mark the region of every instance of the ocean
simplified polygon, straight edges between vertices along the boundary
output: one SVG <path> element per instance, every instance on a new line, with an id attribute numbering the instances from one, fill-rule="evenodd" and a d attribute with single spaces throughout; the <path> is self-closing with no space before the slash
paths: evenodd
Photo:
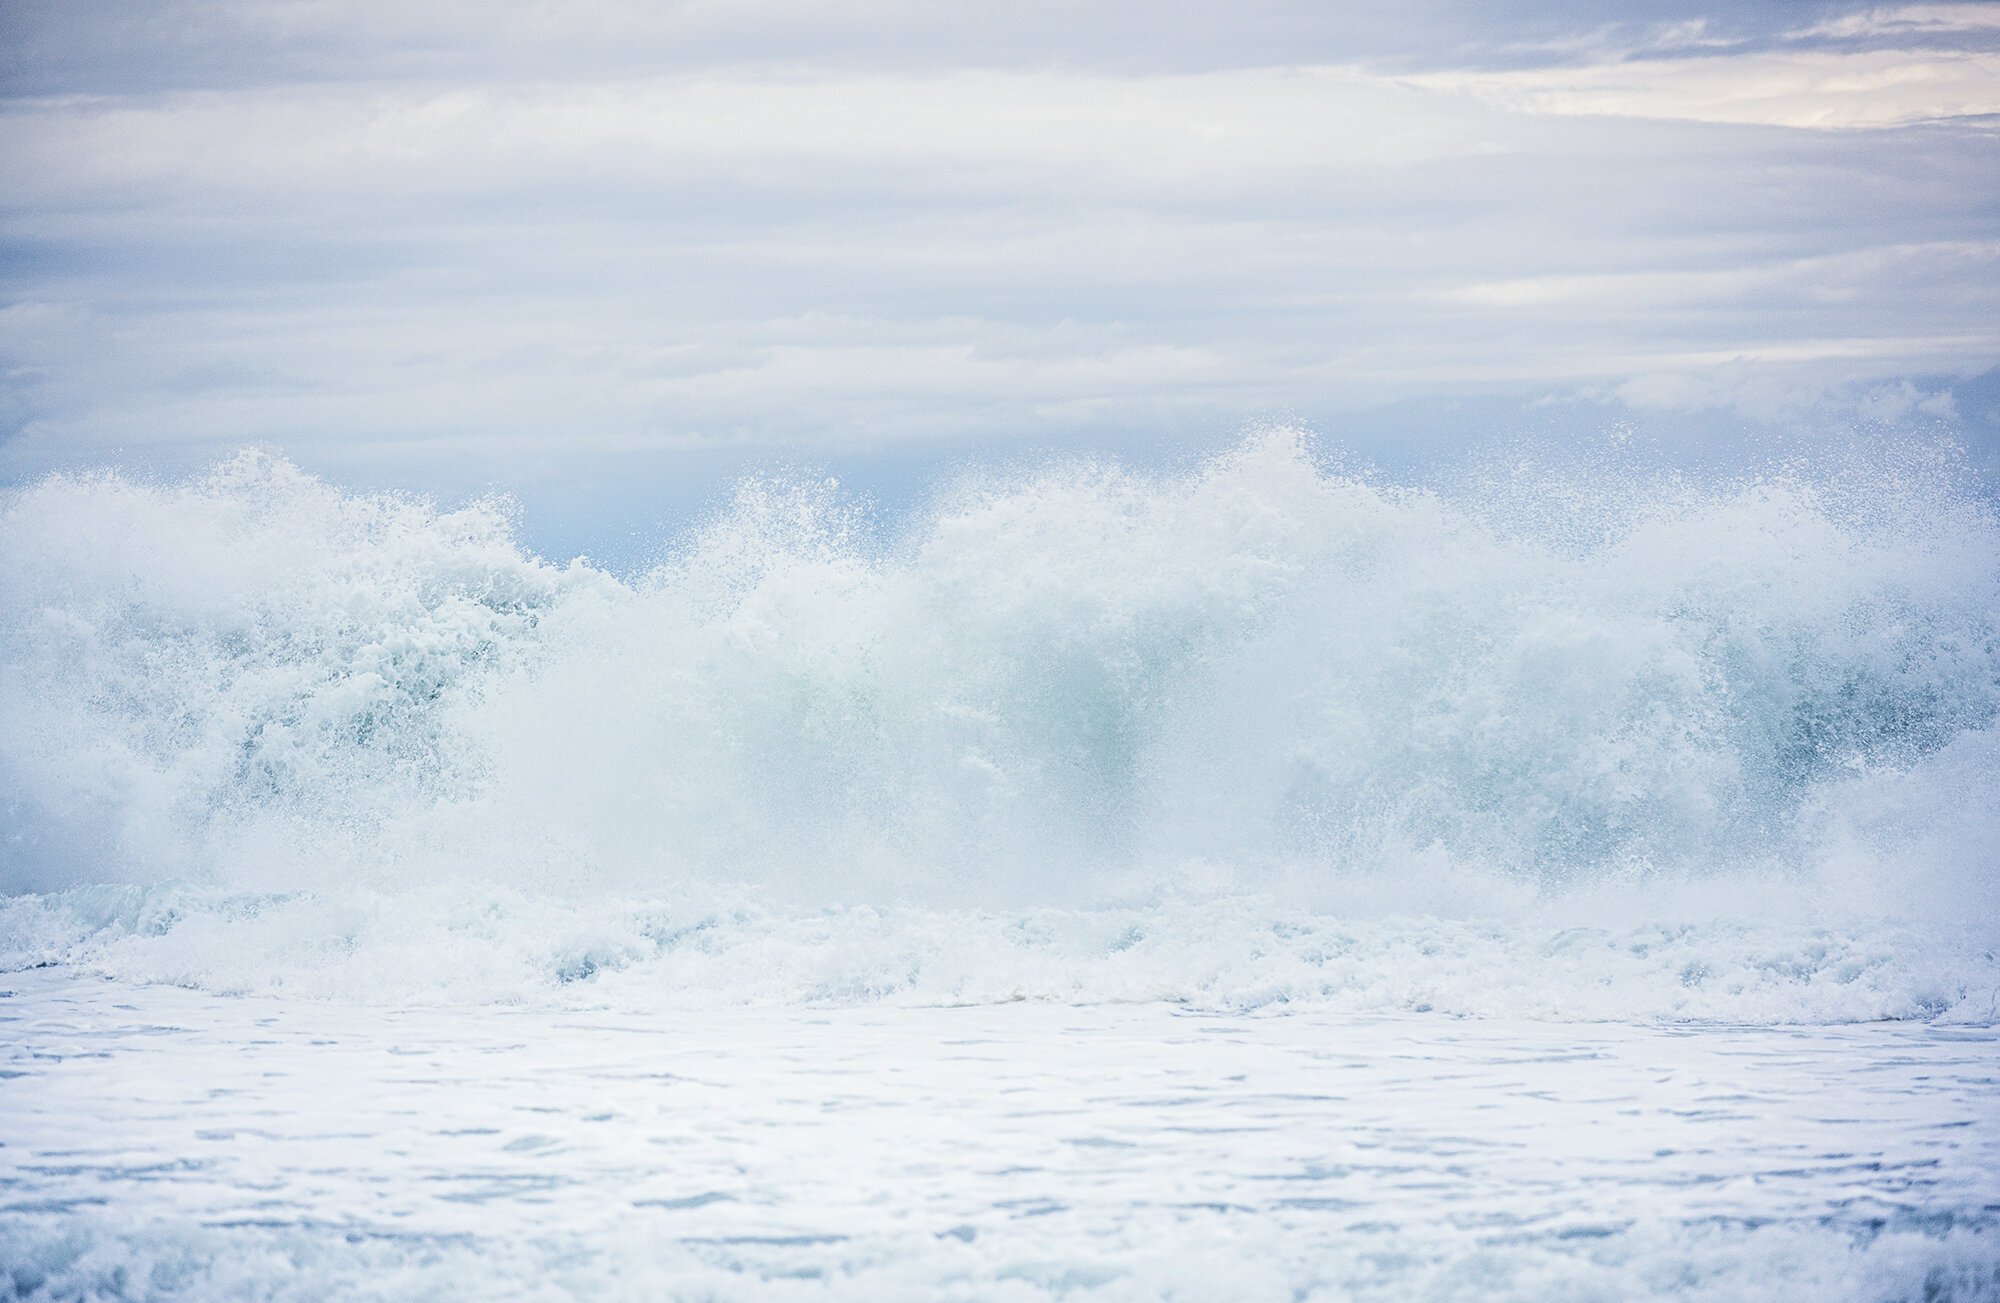
<path id="1" fill-rule="evenodd" d="M 1273 430 L 1200 462 L 1153 472 L 1082 458 L 957 476 L 909 510 L 878 511 L 817 475 L 756 477 L 629 572 L 535 556 L 505 499 L 458 505 L 343 489 L 257 452 L 183 480 L 64 474 L 0 494 L 0 1288 L 17 1299 L 415 1298 L 2000 1299 L 2000 511 L 1952 448 L 1919 440 L 1706 478 L 1523 459 L 1414 485 L 1352 469 L 1293 430 Z"/>

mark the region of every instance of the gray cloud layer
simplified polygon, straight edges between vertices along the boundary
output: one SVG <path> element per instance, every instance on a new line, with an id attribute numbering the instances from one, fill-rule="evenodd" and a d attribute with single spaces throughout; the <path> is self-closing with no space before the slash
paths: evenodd
<path id="1" fill-rule="evenodd" d="M 1819 419 L 1832 401 L 1866 413 L 1966 418 L 1944 385 L 2000 361 L 2000 12 L 1990 5 L 1737 7 L 1717 17 L 1666 4 L 1541 7 L 1260 5 L 1226 19 L 1210 6 L 877 4 L 435 5 L 16 2 L 4 17 L 0 302 L 0 477 L 104 458 L 197 455 L 252 440 L 380 469 L 467 456 L 504 481 L 557 458 L 700 449 L 934 449 L 969 441 L 1178 437 L 1283 412 L 1338 426 L 1344 412 L 1453 396 L 1488 404 L 1585 403 L 1623 411 L 1725 411 L 1767 423 Z"/>

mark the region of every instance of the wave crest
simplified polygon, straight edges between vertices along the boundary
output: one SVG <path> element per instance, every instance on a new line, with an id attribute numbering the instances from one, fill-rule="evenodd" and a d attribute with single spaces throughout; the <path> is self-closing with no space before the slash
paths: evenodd
<path id="1" fill-rule="evenodd" d="M 0 503 L 0 826 L 8 891 L 188 880 L 211 892 L 427 894 L 469 882 L 581 901 L 690 889 L 750 891 L 771 908 L 1130 909 L 1250 893 L 1294 911 L 1512 918 L 1561 896 L 1629 899 L 1621 928 L 1661 924 L 1658 882 L 1694 883 L 1677 900 L 1771 883 L 1801 925 L 1836 915 L 1966 926 L 1990 949 L 1994 905 L 1996 717 L 2000 717 L 2000 521 L 1976 484 L 1936 450 L 1901 446 L 1865 468 L 1778 471 L 1723 484 L 1555 474 L 1496 476 L 1448 491 L 1391 486 L 1327 463 L 1297 433 L 1280 430 L 1178 474 L 1077 462 L 946 486 L 925 510 L 885 526 L 826 481 L 754 479 L 650 572 L 630 578 L 525 552 L 501 501 L 443 510 L 416 498 L 343 492 L 267 455 L 247 454 L 185 484 L 146 484 L 113 474 L 50 478 Z"/>

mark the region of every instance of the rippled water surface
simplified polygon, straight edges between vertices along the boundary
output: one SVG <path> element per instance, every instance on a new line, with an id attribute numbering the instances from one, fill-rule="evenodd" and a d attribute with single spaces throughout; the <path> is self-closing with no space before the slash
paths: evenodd
<path id="1" fill-rule="evenodd" d="M 0 1281 L 18 1297 L 915 1297 L 1987 1299 L 2000 1296 L 2000 1030 L 1915 1024 L 1774 1028 L 1464 1020 L 1424 1014 L 1196 1013 L 1160 1004 L 600 1013 L 537 1009 L 392 1009 L 225 996 L 44 973 L 15 974 L 0 1026 Z"/>

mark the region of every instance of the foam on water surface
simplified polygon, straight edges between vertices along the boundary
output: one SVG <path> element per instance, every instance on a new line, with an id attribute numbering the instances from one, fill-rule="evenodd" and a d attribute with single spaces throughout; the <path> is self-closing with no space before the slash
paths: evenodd
<path id="1" fill-rule="evenodd" d="M 880 520 L 821 480 L 756 480 L 639 575 L 542 560 L 518 544 L 509 508 L 345 492 L 259 454 L 182 483 L 62 476 L 0 496 L 0 1294 L 28 1299 L 625 1298 L 1990 1300 L 2000 1297 L 2000 874 L 2000 517 L 1946 449 L 1893 443 L 1872 459 L 1710 481 L 1512 467 L 1425 490 L 1349 473 L 1282 431 L 1175 474 L 1077 462 L 958 481 L 908 517 Z"/>
<path id="2" fill-rule="evenodd" d="M 2000 1087 L 1994 1030 L 1900 1024 L 1781 1031 L 1324 1014 L 1201 1015 L 1156 1004 L 611 1014 L 526 1009 L 390 1010 L 78 981 L 45 972 L 15 981 L 0 1053 L 0 1290 L 33 1299 L 560 1298 L 1731 1300 L 1967 1303 L 2000 1297 Z"/>

